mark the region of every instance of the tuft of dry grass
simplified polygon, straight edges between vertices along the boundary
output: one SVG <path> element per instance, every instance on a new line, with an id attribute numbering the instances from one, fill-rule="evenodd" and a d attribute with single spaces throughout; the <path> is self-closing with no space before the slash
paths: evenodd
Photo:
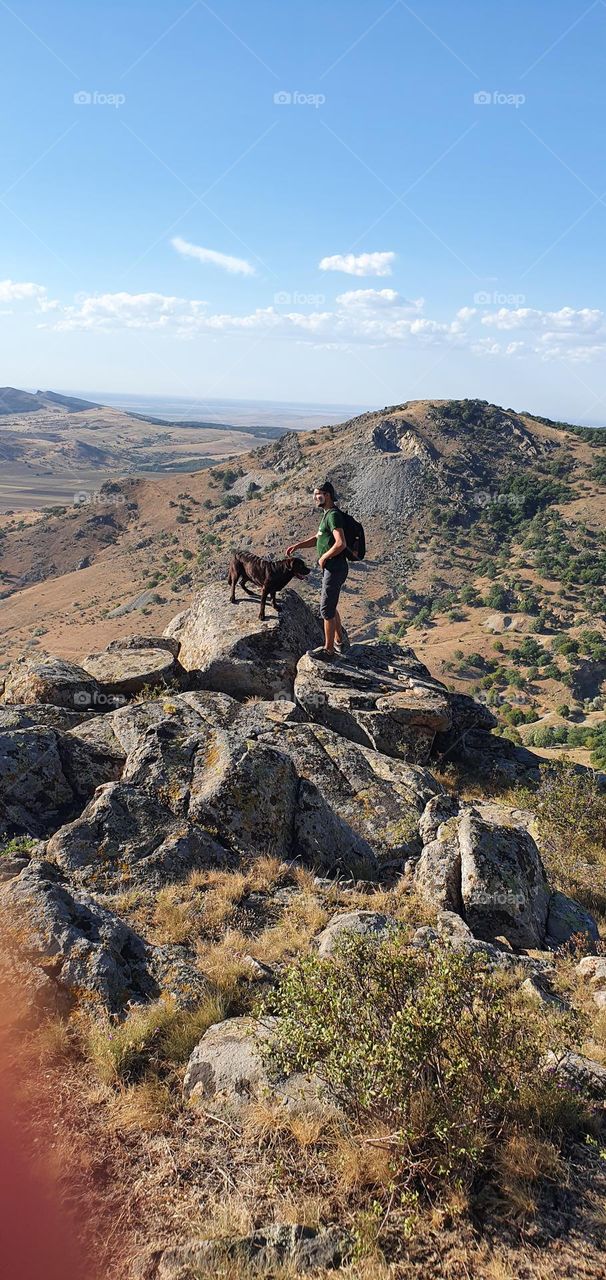
<path id="1" fill-rule="evenodd" d="M 328 919 L 328 913 L 315 894 L 303 891 L 293 897 L 279 920 L 267 928 L 257 937 L 250 940 L 248 950 L 254 958 L 270 965 L 295 957 L 309 946 L 311 940 L 324 926 Z"/>
<path id="2" fill-rule="evenodd" d="M 89 1017 L 84 1028 L 83 1041 L 86 1054 L 99 1080 L 106 1084 L 115 1085 L 121 1082 L 133 1082 L 143 1075 L 158 1075 L 186 1062 L 196 1044 L 211 1024 L 223 1020 L 226 1015 L 225 1002 L 220 994 L 209 993 L 194 1010 L 180 1010 L 173 998 L 165 997 L 152 1004 L 133 1009 L 121 1024 L 108 1017 Z"/>
<path id="3" fill-rule="evenodd" d="M 542 1182 L 562 1183 L 567 1180 L 563 1160 L 554 1143 L 530 1130 L 517 1130 L 508 1135 L 496 1151 L 494 1164 L 502 1210 L 508 1216 L 532 1217 L 536 1212 Z"/>

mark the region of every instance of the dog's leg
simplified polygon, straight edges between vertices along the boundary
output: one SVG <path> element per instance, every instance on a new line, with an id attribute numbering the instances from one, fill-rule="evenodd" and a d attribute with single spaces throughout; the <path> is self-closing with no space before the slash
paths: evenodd
<path id="1" fill-rule="evenodd" d="M 243 576 L 241 584 L 244 590 L 249 596 L 255 595 L 250 589 L 247 584 L 249 579 Z"/>
<path id="2" fill-rule="evenodd" d="M 261 599 L 260 610 L 259 616 L 260 620 L 266 620 L 265 610 L 265 606 L 268 593 L 268 589 L 267 585 L 263 587 Z"/>
<path id="3" fill-rule="evenodd" d="M 229 580 L 231 585 L 231 593 L 230 600 L 232 604 L 236 603 L 235 593 L 236 587 L 238 580 L 239 575 L 237 571 L 234 571 L 230 576 Z"/>
<path id="4" fill-rule="evenodd" d="M 276 593 L 274 592 L 272 596 L 272 600 L 271 602 L 272 604 L 274 609 L 279 612 L 281 610 L 281 606 L 280 604 L 276 602 Z"/>

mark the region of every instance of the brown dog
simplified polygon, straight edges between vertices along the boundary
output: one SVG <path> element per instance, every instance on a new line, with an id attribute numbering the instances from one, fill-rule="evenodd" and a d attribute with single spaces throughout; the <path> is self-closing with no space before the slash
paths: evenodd
<path id="1" fill-rule="evenodd" d="M 297 557 L 289 557 L 279 561 L 274 561 L 257 556 L 242 549 L 232 553 L 228 574 L 228 581 L 231 587 L 231 602 L 236 603 L 235 594 L 236 586 L 239 581 L 249 596 L 253 594 L 247 586 L 248 580 L 262 589 L 259 618 L 266 621 L 265 604 L 268 597 L 276 610 L 280 607 L 276 602 L 276 592 L 286 586 L 293 577 L 302 579 L 308 575 L 310 570 L 303 560 Z"/>

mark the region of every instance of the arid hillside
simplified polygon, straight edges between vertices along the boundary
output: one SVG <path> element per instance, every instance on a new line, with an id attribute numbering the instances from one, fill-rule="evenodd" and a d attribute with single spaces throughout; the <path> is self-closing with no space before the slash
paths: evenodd
<path id="1" fill-rule="evenodd" d="M 345 608 L 350 633 L 360 640 L 387 633 L 411 644 L 433 672 L 454 689 L 478 694 L 492 705 L 506 731 L 527 737 L 539 731 L 538 749 L 550 751 L 558 734 L 574 757 L 587 761 L 604 720 L 606 537 L 604 494 L 606 433 L 559 424 L 478 401 L 412 401 L 314 431 L 292 433 L 200 472 L 117 479 L 87 493 L 85 501 L 60 511 L 2 518 L 3 663 L 33 648 L 71 657 L 135 629 L 156 633 L 204 581 L 223 578 L 230 548 L 241 543 L 263 554 L 280 555 L 293 538 L 313 533 L 317 523 L 310 494 L 317 479 L 332 478 L 343 504 L 363 520 L 367 532 L 368 560 L 350 570 Z M 319 581 L 316 573 L 298 587 L 309 602 L 316 598 Z M 72 422 L 95 417 L 91 411 L 69 414 Z M 174 459 L 173 438 L 158 447 Z M 145 431 L 144 424 L 128 419 L 130 432 Z"/>

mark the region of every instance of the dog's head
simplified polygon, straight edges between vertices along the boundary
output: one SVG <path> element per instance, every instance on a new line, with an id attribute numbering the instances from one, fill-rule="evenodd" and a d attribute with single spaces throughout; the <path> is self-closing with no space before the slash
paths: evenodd
<path id="1" fill-rule="evenodd" d="M 295 577 L 302 579 L 310 573 L 310 569 L 302 559 L 298 557 L 290 557 L 287 562 L 289 569 Z"/>

